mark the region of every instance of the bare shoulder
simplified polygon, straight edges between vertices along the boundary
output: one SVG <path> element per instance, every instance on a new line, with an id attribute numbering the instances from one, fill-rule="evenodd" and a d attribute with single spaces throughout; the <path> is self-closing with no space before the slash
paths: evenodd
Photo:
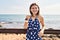
<path id="1" fill-rule="evenodd" d="M 38 18 L 43 19 L 43 16 L 39 15 Z"/>
<path id="2" fill-rule="evenodd" d="M 40 21 L 44 20 L 43 16 L 39 15 L 38 18 Z"/>

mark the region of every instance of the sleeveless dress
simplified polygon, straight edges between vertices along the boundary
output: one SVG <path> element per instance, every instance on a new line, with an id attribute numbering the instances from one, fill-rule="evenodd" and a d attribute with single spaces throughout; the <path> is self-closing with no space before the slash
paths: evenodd
<path id="1" fill-rule="evenodd" d="M 40 31 L 40 24 L 38 18 L 37 20 L 37 16 L 34 20 L 34 22 L 30 16 L 30 18 L 28 22 L 28 26 L 26 36 L 26 40 L 42 40 L 42 38 L 38 36 L 38 32 Z"/>

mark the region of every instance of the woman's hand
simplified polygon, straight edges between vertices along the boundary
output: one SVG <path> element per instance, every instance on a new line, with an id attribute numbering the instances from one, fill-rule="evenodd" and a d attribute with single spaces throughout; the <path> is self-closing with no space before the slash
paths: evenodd
<path id="1" fill-rule="evenodd" d="M 44 31 L 41 30 L 38 34 L 39 38 L 40 37 L 44 35 Z"/>

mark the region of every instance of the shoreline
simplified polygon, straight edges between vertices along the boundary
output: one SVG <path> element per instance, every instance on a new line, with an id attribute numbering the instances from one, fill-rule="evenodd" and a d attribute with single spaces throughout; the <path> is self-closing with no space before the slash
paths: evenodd
<path id="1" fill-rule="evenodd" d="M 1 27 L 0 28 L 1 29 L 2 28 L 3 30 L 4 28 L 7 29 L 12 28 L 10 29 L 16 28 L 17 29 L 24 28 L 23 25 L 23 23 L 17 22 L 19 23 L 15 22 L 0 22 L 0 26 L 3 26 Z M 47 24 L 46 29 L 50 29 L 59 30 L 60 28 L 55 26 L 49 26 L 51 25 L 48 26 Z M 56 27 L 56 28 L 55 29 L 55 27 Z"/>

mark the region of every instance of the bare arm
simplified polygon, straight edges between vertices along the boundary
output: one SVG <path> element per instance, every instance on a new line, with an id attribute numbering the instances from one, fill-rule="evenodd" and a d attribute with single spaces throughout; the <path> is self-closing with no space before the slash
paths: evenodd
<path id="1" fill-rule="evenodd" d="M 40 24 L 41 22 L 42 28 L 41 30 L 44 32 L 45 28 L 44 19 L 43 17 L 39 15 L 38 17 L 39 19 Z"/>
<path id="2" fill-rule="evenodd" d="M 29 15 L 27 15 L 25 19 L 24 25 L 24 29 L 27 29 L 28 25 Z"/>
<path id="3" fill-rule="evenodd" d="M 39 19 L 42 26 L 42 28 L 38 35 L 39 35 L 39 37 L 44 35 L 45 25 L 44 24 L 44 20 L 42 16 L 39 16 Z"/>
<path id="4" fill-rule="evenodd" d="M 42 29 L 40 30 L 44 31 L 45 29 L 44 19 L 41 15 L 40 18 L 40 22 L 42 26 Z"/>
<path id="5" fill-rule="evenodd" d="M 42 27 L 44 27 L 44 19 L 45 18 L 41 17 L 41 22 L 40 20 Z"/>

